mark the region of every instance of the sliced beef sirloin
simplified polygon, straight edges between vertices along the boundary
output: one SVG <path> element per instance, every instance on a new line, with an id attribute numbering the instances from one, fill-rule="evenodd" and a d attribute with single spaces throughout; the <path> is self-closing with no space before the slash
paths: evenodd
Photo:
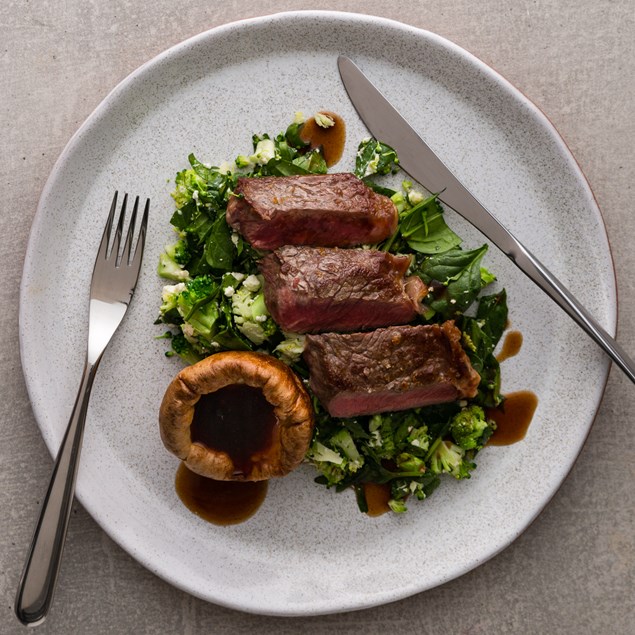
<path id="1" fill-rule="evenodd" d="M 284 177 L 239 178 L 234 196 L 229 199 L 227 210 L 227 222 L 254 247 L 261 250 L 273 250 L 283 245 L 348 246 L 378 243 L 393 234 L 397 227 L 398 212 L 390 198 L 376 193 L 352 173 L 335 173 L 322 175 L 303 175 Z"/>
<path id="2" fill-rule="evenodd" d="M 472 367 L 468 358 L 460 344 L 461 333 L 451 320 L 439 325 L 395 326 L 362 333 L 328 333 L 307 336 L 304 357 L 310 369 L 310 387 L 331 416 L 344 418 L 393 411 L 447 402 L 475 396 L 481 377 Z"/>
<path id="3" fill-rule="evenodd" d="M 284 331 L 298 333 L 329 331 L 355 331 L 411 322 L 422 310 L 421 300 L 427 293 L 427 286 L 416 276 L 404 277 L 411 261 L 409 256 L 396 256 L 376 250 L 291 246 L 284 246 L 264 257 L 259 266 L 265 281 L 264 288 L 265 302 L 271 315 Z"/>

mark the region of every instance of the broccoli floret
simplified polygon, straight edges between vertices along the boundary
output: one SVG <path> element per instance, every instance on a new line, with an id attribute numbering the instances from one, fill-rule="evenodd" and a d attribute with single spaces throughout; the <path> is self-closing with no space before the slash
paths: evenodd
<path id="1" fill-rule="evenodd" d="M 194 198 L 198 198 L 200 193 L 206 194 L 206 182 L 196 173 L 194 169 L 186 169 L 177 173 L 175 180 L 176 188 L 171 194 L 175 202 L 177 208 L 183 207 Z"/>
<path id="2" fill-rule="evenodd" d="M 420 452 L 427 452 L 429 448 L 431 439 L 429 435 L 427 426 L 426 425 L 410 430 L 407 439 L 408 443 Z"/>
<path id="3" fill-rule="evenodd" d="M 188 263 L 191 256 L 191 251 L 187 242 L 185 239 L 181 238 L 176 242 L 166 247 L 164 252 L 179 265 L 184 266 Z"/>
<path id="4" fill-rule="evenodd" d="M 300 359 L 304 350 L 306 336 L 302 335 L 294 334 L 285 334 L 285 339 L 275 347 L 274 351 L 282 361 L 288 364 L 292 364 L 297 363 Z"/>
<path id="5" fill-rule="evenodd" d="M 248 168 L 252 165 L 250 160 L 248 156 L 242 155 L 240 155 L 236 157 L 235 162 L 234 162 L 238 169 L 244 169 Z"/>
<path id="6" fill-rule="evenodd" d="M 224 161 L 220 163 L 217 169 L 219 173 L 225 175 L 234 174 L 236 170 L 237 166 L 236 166 L 235 162 Z"/>
<path id="7" fill-rule="evenodd" d="M 426 492 L 425 492 L 423 483 L 414 480 L 410 482 L 408 487 L 409 493 L 419 500 L 424 500 L 427 496 Z"/>
<path id="8" fill-rule="evenodd" d="M 395 205 L 399 213 L 403 212 L 406 208 L 408 204 L 403 192 L 395 192 L 391 197 L 391 199 Z"/>
<path id="9" fill-rule="evenodd" d="M 183 266 L 176 261 L 166 250 L 160 254 L 158 267 L 157 268 L 157 272 L 160 277 L 176 281 L 185 281 L 189 279 L 189 272 L 183 268 Z"/>
<path id="10" fill-rule="evenodd" d="M 465 451 L 461 448 L 450 441 L 442 440 L 437 445 L 430 459 L 430 468 L 432 472 L 436 474 L 447 473 L 458 479 L 469 478 L 471 469 L 475 467 L 470 461 L 466 460 Z"/>
<path id="11" fill-rule="evenodd" d="M 396 499 L 392 498 L 388 501 L 388 505 L 394 513 L 405 513 L 408 509 L 405 503 L 405 500 L 401 499 Z"/>
<path id="12" fill-rule="evenodd" d="M 327 486 L 335 485 L 344 479 L 346 475 L 345 467 L 347 462 L 346 459 L 334 450 L 315 440 L 307 454 L 307 457 L 326 480 Z"/>
<path id="13" fill-rule="evenodd" d="M 346 428 L 340 428 L 330 439 L 330 444 L 342 450 L 348 461 L 347 466 L 350 472 L 355 472 L 363 465 L 364 459 L 360 454 L 350 433 Z"/>
<path id="14" fill-rule="evenodd" d="M 177 309 L 189 328 L 185 335 L 191 338 L 201 337 L 208 342 L 210 341 L 215 323 L 219 316 L 219 309 L 218 304 L 215 300 L 219 290 L 219 286 L 213 282 L 210 276 L 205 275 L 193 279 L 187 282 L 183 291 L 177 297 Z"/>
<path id="15" fill-rule="evenodd" d="M 178 324 L 182 322 L 182 319 L 177 309 L 178 299 L 179 294 L 185 289 L 185 283 L 179 283 L 174 285 L 167 285 L 163 287 L 162 294 L 162 303 L 160 307 L 159 323 L 160 322 L 171 324 Z"/>
<path id="16" fill-rule="evenodd" d="M 179 294 L 185 289 L 185 283 L 179 283 L 174 285 L 164 285 L 162 292 L 162 304 L 160 308 L 160 312 L 162 316 L 176 308 Z"/>
<path id="17" fill-rule="evenodd" d="M 182 307 L 184 319 L 188 319 L 190 312 L 215 298 L 218 292 L 218 287 L 209 275 L 202 275 L 188 281 L 179 296 L 179 306 Z"/>
<path id="18" fill-rule="evenodd" d="M 257 142 L 255 149 L 254 154 L 249 157 L 249 160 L 252 165 L 264 165 L 276 156 L 276 149 L 274 141 L 268 138 L 264 138 Z"/>
<path id="19" fill-rule="evenodd" d="M 493 428 L 486 419 L 484 411 L 480 406 L 474 405 L 465 408 L 455 415 L 452 420 L 450 426 L 450 432 L 456 444 L 464 450 L 477 450 L 481 449 L 490 437 L 493 432 Z"/>
<path id="20" fill-rule="evenodd" d="M 332 449 L 317 441 L 315 441 L 312 445 L 307 456 L 312 460 L 318 462 L 329 462 L 338 465 L 343 465 L 344 459 L 339 453 Z"/>
<path id="21" fill-rule="evenodd" d="M 341 428 L 324 443 L 315 440 L 306 456 L 314 465 L 322 475 L 322 481 L 329 487 L 339 483 L 362 467 L 364 460 L 360 454 L 350 433 L 346 428 Z"/>
<path id="22" fill-rule="evenodd" d="M 165 354 L 168 356 L 175 354 L 182 358 L 187 364 L 193 364 L 201 360 L 202 356 L 197 353 L 191 344 L 182 333 L 176 333 L 171 340 L 172 350 Z"/>
<path id="23" fill-rule="evenodd" d="M 395 452 L 394 426 L 390 416 L 379 414 L 372 416 L 369 422 L 369 427 L 370 437 L 369 444 L 377 458 L 391 458 Z"/>
<path id="24" fill-rule="evenodd" d="M 251 341 L 255 344 L 259 345 L 276 333 L 278 328 L 275 322 L 271 319 L 267 310 L 262 289 L 262 278 L 251 275 L 244 280 L 239 288 L 234 290 L 231 296 L 232 312 L 236 328 Z"/>
<path id="25" fill-rule="evenodd" d="M 408 453 L 401 453 L 396 458 L 397 465 L 400 470 L 406 472 L 415 472 L 424 473 L 426 470 L 425 460 Z"/>
<path id="26" fill-rule="evenodd" d="M 326 113 L 319 112 L 314 115 L 314 119 L 317 125 L 323 128 L 329 128 L 335 126 L 335 121 L 332 116 Z"/>

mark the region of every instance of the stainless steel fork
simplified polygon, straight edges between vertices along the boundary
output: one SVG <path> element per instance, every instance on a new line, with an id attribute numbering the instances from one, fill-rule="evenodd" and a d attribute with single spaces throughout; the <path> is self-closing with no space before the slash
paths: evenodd
<path id="1" fill-rule="evenodd" d="M 50 607 L 59 570 L 73 499 L 86 415 L 93 381 L 102 355 L 126 312 L 136 287 L 142 261 L 150 202 L 146 200 L 137 240 L 134 237 L 139 207 L 139 196 L 135 200 L 127 234 L 122 249 L 121 245 L 128 195 L 124 196 L 111 247 L 111 238 L 117 207 L 117 191 L 115 193 L 95 263 L 90 290 L 88 344 L 83 374 L 78 393 L 68 426 L 58 453 L 49 486 L 27 556 L 16 598 L 15 611 L 18 618 L 24 625 L 37 625 L 44 621 Z"/>

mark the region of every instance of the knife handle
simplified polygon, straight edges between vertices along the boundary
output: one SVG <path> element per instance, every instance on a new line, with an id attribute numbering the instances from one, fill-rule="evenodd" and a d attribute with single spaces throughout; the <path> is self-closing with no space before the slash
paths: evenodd
<path id="1" fill-rule="evenodd" d="M 511 259 L 524 273 L 556 302 L 611 358 L 628 377 L 635 384 L 635 364 L 620 345 L 605 330 L 559 280 L 508 231 L 501 223 L 464 188 L 461 204 L 455 206 L 447 202 L 454 209 L 460 209 L 459 213 L 472 223 L 472 218 L 479 218 L 479 229 Z"/>

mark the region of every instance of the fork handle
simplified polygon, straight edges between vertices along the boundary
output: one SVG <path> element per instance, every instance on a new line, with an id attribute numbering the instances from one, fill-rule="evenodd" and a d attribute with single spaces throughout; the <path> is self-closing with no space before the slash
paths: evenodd
<path id="1" fill-rule="evenodd" d="M 19 585 L 15 603 L 15 611 L 18 618 L 23 624 L 34 626 L 44 622 L 51 604 L 59 570 L 74 496 L 75 484 L 80 455 L 87 409 L 98 360 L 94 365 L 86 361 L 76 401 L 61 445 L 56 460 L 51 479 L 29 549 Z"/>
<path id="2" fill-rule="evenodd" d="M 604 351 L 634 384 L 635 382 L 635 362 L 620 345 L 593 317 L 583 305 L 559 282 L 557 278 L 517 241 L 517 249 L 512 253 L 506 253 L 525 274 L 553 299 Z"/>

